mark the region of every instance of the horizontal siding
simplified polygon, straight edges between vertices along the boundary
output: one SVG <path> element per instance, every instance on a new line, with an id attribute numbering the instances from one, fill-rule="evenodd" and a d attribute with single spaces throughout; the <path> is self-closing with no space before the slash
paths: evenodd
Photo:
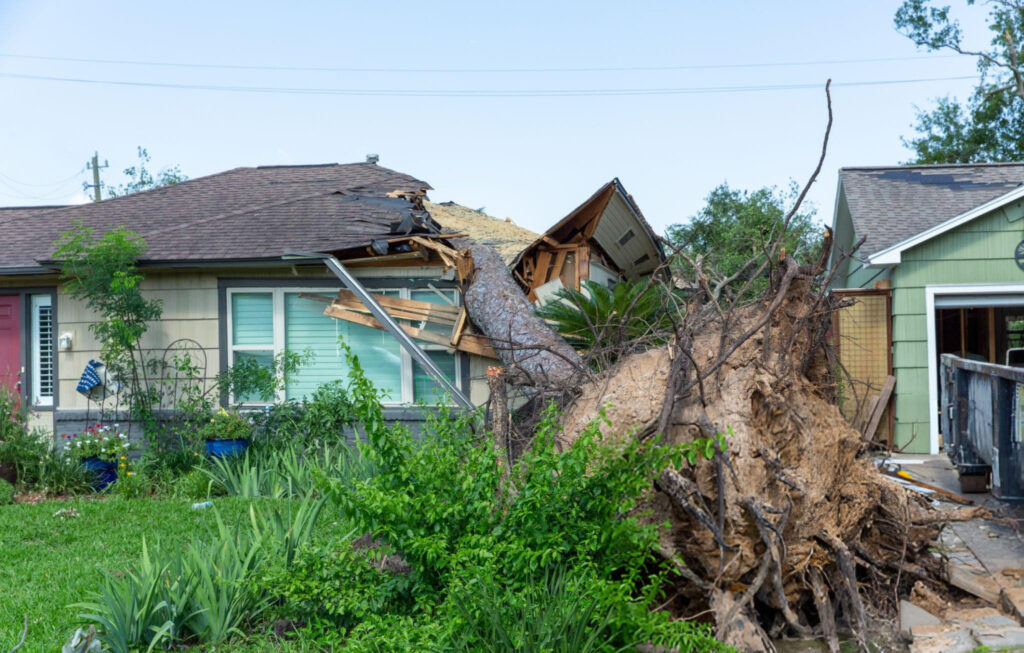
<path id="1" fill-rule="evenodd" d="M 923 340 L 916 341 L 902 340 L 893 343 L 893 367 L 905 369 L 921 367 L 921 361 L 927 360 L 927 342 Z"/>
<path id="2" fill-rule="evenodd" d="M 892 290 L 892 315 L 925 315 L 925 293 L 924 288 L 918 287 L 906 287 L 902 286 Z"/>
<path id="3" fill-rule="evenodd" d="M 930 427 L 927 422 L 897 422 L 895 426 L 895 447 L 901 449 L 903 453 L 918 454 L 927 454 L 929 451 L 929 431 Z"/>
<path id="4" fill-rule="evenodd" d="M 905 387 L 896 397 L 896 412 L 901 422 L 929 422 L 929 416 L 927 388 L 919 386 L 913 389 L 921 390 L 925 392 L 909 392 Z"/>
<path id="5" fill-rule="evenodd" d="M 1024 283 L 1024 271 L 1018 267 L 1012 257 L 1013 251 L 1019 241 L 1003 244 L 1004 253 L 1008 253 L 1007 257 L 1000 259 L 981 260 L 977 259 L 962 260 L 951 258 L 944 260 L 920 261 L 909 261 L 898 266 L 894 283 L 898 283 L 900 288 L 923 287 L 928 285 L 945 284 L 961 284 L 982 283 L 986 284 L 1005 283 Z"/>
<path id="6" fill-rule="evenodd" d="M 998 231 L 1020 233 L 1022 227 L 1017 221 L 1024 217 L 1024 200 L 1018 200 L 1012 204 L 1000 208 L 986 216 L 975 220 L 959 227 L 952 233 L 973 232 Z"/>
<path id="7" fill-rule="evenodd" d="M 903 262 L 912 261 L 939 260 L 975 260 L 1012 259 L 1014 250 L 1020 239 L 1020 227 L 1018 224 L 1012 232 L 987 231 L 967 232 L 953 232 L 937 240 L 935 244 L 927 248 L 922 247 L 909 250 L 902 257 Z"/>
<path id="8" fill-rule="evenodd" d="M 927 339 L 926 328 L 926 321 L 923 313 L 918 315 L 893 315 L 893 341 L 919 340 L 924 341 Z"/>

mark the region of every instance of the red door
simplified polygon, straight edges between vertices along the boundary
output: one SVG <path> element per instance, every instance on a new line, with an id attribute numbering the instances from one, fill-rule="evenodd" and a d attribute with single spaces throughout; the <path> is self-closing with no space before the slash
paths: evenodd
<path id="1" fill-rule="evenodd" d="M 21 364 L 21 357 L 20 328 L 21 324 L 20 313 L 20 296 L 0 296 L 0 386 L 5 386 L 13 390 L 17 391 L 19 387 Z"/>

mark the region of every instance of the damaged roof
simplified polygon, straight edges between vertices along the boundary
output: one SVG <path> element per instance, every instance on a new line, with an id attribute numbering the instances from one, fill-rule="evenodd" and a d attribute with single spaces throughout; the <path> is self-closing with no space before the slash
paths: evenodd
<path id="1" fill-rule="evenodd" d="M 503 220 L 452 202 L 439 203 L 424 202 L 425 207 L 435 221 L 441 224 L 446 232 L 465 234 L 467 238 L 477 243 L 493 247 L 507 265 L 511 265 L 517 255 L 539 238 L 539 234 L 517 225 L 508 218 Z"/>
<path id="2" fill-rule="evenodd" d="M 1021 186 L 1024 181 L 1024 163 L 999 163 L 995 164 L 954 164 L 844 168 L 840 170 L 840 187 L 851 216 L 856 238 L 867 237 L 859 253 L 867 257 L 887 249 L 1004 195 Z"/>
<path id="3" fill-rule="evenodd" d="M 594 194 L 548 230 L 515 258 L 514 264 L 518 265 L 531 251 L 546 242 L 568 243 L 583 240 L 590 240 L 596 243 L 629 279 L 648 275 L 665 261 L 665 255 L 657 236 L 632 197 L 626 190 L 618 178 L 614 178 L 597 190 Z"/>
<path id="4" fill-rule="evenodd" d="M 46 271 L 39 263 L 53 258 L 54 242 L 78 220 L 99 233 L 124 225 L 146 239 L 147 251 L 141 262 L 212 261 L 278 259 L 285 251 L 336 251 L 367 246 L 375 240 L 409 232 L 437 232 L 438 228 L 416 202 L 396 195 L 423 195 L 430 187 L 426 182 L 372 163 L 271 166 L 238 168 L 164 187 L 94 203 L 73 206 L 9 208 L 0 210 L 0 272 L 21 273 Z"/>

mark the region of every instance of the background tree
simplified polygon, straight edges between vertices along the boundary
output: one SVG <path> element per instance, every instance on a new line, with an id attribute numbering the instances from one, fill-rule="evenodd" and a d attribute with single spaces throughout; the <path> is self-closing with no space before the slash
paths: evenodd
<path id="1" fill-rule="evenodd" d="M 668 226 L 665 239 L 683 254 L 673 258 L 678 271 L 690 279 L 694 263 L 708 276 L 710 285 L 721 291 L 737 286 L 742 287 L 766 260 L 769 248 L 781 230 L 787 206 L 792 204 L 797 194 L 795 184 L 783 193 L 775 187 L 765 187 L 751 192 L 730 188 L 726 182 L 709 192 L 705 207 L 686 223 Z M 820 238 L 819 229 L 813 221 L 816 210 L 812 207 L 793 216 L 782 244 L 786 253 L 793 255 L 799 264 L 808 262 L 816 256 Z M 763 288 L 763 282 L 754 282 L 748 285 L 748 290 L 756 291 Z"/>
<path id="2" fill-rule="evenodd" d="M 965 45 L 960 23 L 951 18 L 949 6 L 935 7 L 926 0 L 905 0 L 896 13 L 894 21 L 896 29 L 920 46 L 932 51 L 945 49 L 977 59 L 980 80 L 970 98 L 964 103 L 948 96 L 939 100 L 932 111 L 919 111 L 914 129 L 918 132 L 918 137 L 902 139 L 905 146 L 914 151 L 915 157 L 910 163 L 956 163 L 1024 160 L 1024 63 L 1021 59 L 1020 45 L 1024 40 L 1024 0 L 990 0 L 989 27 L 993 34 L 989 49 L 972 49 Z M 974 5 L 976 0 L 968 0 L 967 5 Z"/>
<path id="3" fill-rule="evenodd" d="M 100 182 L 101 189 L 105 190 L 108 198 L 112 198 L 160 187 L 177 184 L 188 179 L 178 165 L 163 167 L 154 174 L 147 166 L 152 159 L 146 148 L 139 146 L 137 149 L 138 163 L 124 169 L 123 173 L 127 179 L 125 183 L 115 186 Z M 89 185 L 83 183 L 83 188 L 88 191 Z"/>

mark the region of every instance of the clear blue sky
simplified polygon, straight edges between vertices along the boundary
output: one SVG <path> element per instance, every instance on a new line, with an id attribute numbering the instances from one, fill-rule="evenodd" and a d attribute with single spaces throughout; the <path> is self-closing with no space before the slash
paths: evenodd
<path id="1" fill-rule="evenodd" d="M 741 189 L 806 180 L 818 156 L 826 114 L 822 89 L 572 97 L 426 97 L 264 93 L 79 83 L 9 77 L 19 75 L 165 84 L 289 88 L 447 91 L 694 88 L 792 85 L 914 79 L 974 75 L 972 60 L 923 53 L 892 28 L 897 1 L 831 2 L 401 2 L 52 2 L 0 0 L 0 54 L 245 66 L 414 69 L 530 69 L 534 72 L 353 72 L 158 67 L 0 57 L 0 205 L 81 202 L 82 167 L 95 149 L 111 163 L 104 179 L 118 184 L 119 170 L 133 163 L 136 144 L 148 147 L 156 167 L 176 163 L 191 177 L 249 165 L 362 161 L 367 152 L 380 153 L 382 164 L 430 181 L 434 201 L 453 200 L 538 230 L 548 227 L 612 177 L 619 176 L 657 230 L 694 214 L 711 188 L 724 181 Z M 895 164 L 909 157 L 898 138 L 911 133 L 915 103 L 928 106 L 934 96 L 969 93 L 971 80 L 834 88 L 835 130 L 823 172 L 811 195 L 821 218 L 830 221 L 839 166 Z M 637 68 L 834 61 L 869 58 L 910 58 L 898 61 L 662 70 L 535 72 L 555 68 Z M 982 11 L 953 0 L 973 40 L 987 43 Z"/>

